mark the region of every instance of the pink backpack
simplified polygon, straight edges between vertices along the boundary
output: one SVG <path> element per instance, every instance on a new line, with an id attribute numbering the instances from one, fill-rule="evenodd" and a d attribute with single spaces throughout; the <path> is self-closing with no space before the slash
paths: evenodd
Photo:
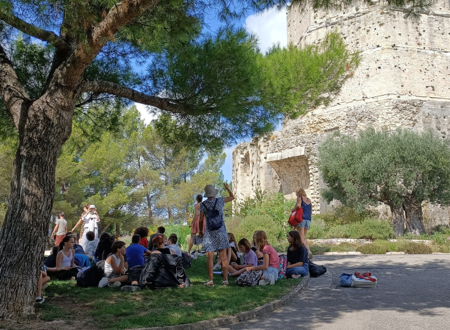
<path id="1" fill-rule="evenodd" d="M 281 279 L 286 277 L 287 261 L 287 256 L 285 255 L 279 255 L 279 264 L 278 279 Z"/>

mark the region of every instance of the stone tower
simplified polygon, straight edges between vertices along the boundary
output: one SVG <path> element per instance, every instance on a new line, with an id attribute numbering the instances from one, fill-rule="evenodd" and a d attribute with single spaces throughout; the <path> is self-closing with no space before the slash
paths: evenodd
<path id="1" fill-rule="evenodd" d="M 288 41 L 298 46 L 319 43 L 329 31 L 339 31 L 350 49 L 360 51 L 362 61 L 353 76 L 345 83 L 340 94 L 329 106 L 316 109 L 294 120 L 286 120 L 282 130 L 267 136 L 256 137 L 251 142 L 238 145 L 233 153 L 233 190 L 238 199 L 252 197 L 257 188 L 270 192 L 282 192 L 289 198 L 298 187 L 304 187 L 313 202 L 313 212 L 317 214 L 329 207 L 320 196 L 320 189 L 324 187 L 316 163 L 317 147 L 330 132 L 337 130 L 345 134 L 355 134 L 360 130 L 369 127 L 394 129 L 400 127 L 421 130 L 432 127 L 443 137 L 450 137 L 450 20 L 450 0 L 438 0 L 428 11 L 416 19 L 405 18 L 405 10 L 391 8 L 383 2 L 375 1 L 371 5 L 361 2 L 336 10 L 313 9 L 309 3 L 289 7 L 287 13 Z M 448 224 L 449 208 L 429 207 L 424 209 L 424 215 Z"/>

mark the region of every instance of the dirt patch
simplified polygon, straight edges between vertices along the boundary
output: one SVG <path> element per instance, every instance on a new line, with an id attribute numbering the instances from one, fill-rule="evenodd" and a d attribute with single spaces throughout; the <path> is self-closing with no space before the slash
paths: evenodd
<path id="1" fill-rule="evenodd" d="M 48 322 L 41 320 L 37 314 L 35 317 L 30 317 L 26 320 L 22 320 L 17 322 L 0 321 L 0 329 L 17 330 L 69 330 L 89 329 L 95 330 L 99 329 L 88 319 L 85 317 L 81 320 L 56 320 Z"/>

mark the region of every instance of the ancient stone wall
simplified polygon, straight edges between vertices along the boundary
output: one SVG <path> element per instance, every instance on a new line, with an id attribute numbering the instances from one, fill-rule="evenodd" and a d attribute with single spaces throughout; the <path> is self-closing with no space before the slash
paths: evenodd
<path id="1" fill-rule="evenodd" d="M 286 120 L 282 130 L 267 136 L 254 138 L 250 143 L 240 144 L 233 153 L 233 188 L 238 200 L 253 196 L 256 187 L 271 192 L 282 192 L 288 197 L 293 197 L 293 192 L 300 187 L 304 188 L 313 201 L 313 212 L 317 213 L 326 210 L 328 206 L 321 198 L 320 191 L 324 186 L 316 165 L 317 148 L 330 132 L 337 130 L 345 134 L 357 134 L 359 130 L 369 127 L 394 129 L 400 127 L 418 130 L 433 128 L 443 137 L 450 137 L 450 11 L 450 0 L 438 0 L 430 10 L 415 20 L 404 18 L 405 11 L 391 8 L 382 2 L 375 2 L 371 5 L 360 2 L 348 7 L 343 7 L 338 10 L 315 10 L 308 4 L 301 6 L 291 6 L 287 12 L 288 40 L 298 46 L 320 42 L 329 31 L 337 31 L 342 35 L 349 48 L 361 53 L 361 62 L 351 78 L 344 85 L 341 92 L 329 106 L 316 109 L 294 120 Z M 449 209 L 430 206 L 425 209 L 425 217 L 448 223 Z"/>

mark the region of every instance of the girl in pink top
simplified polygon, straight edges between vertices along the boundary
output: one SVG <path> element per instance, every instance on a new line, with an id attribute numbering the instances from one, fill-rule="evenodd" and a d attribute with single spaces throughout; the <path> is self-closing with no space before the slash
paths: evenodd
<path id="1" fill-rule="evenodd" d="M 268 284 L 273 285 L 278 278 L 278 262 L 279 264 L 278 254 L 276 251 L 268 242 L 266 233 L 263 231 L 257 231 L 255 237 L 255 242 L 256 248 L 263 253 L 263 264 L 259 266 L 246 267 L 246 271 L 259 270 L 263 270 L 263 275 L 260 280 L 259 285 L 266 285 Z"/>

